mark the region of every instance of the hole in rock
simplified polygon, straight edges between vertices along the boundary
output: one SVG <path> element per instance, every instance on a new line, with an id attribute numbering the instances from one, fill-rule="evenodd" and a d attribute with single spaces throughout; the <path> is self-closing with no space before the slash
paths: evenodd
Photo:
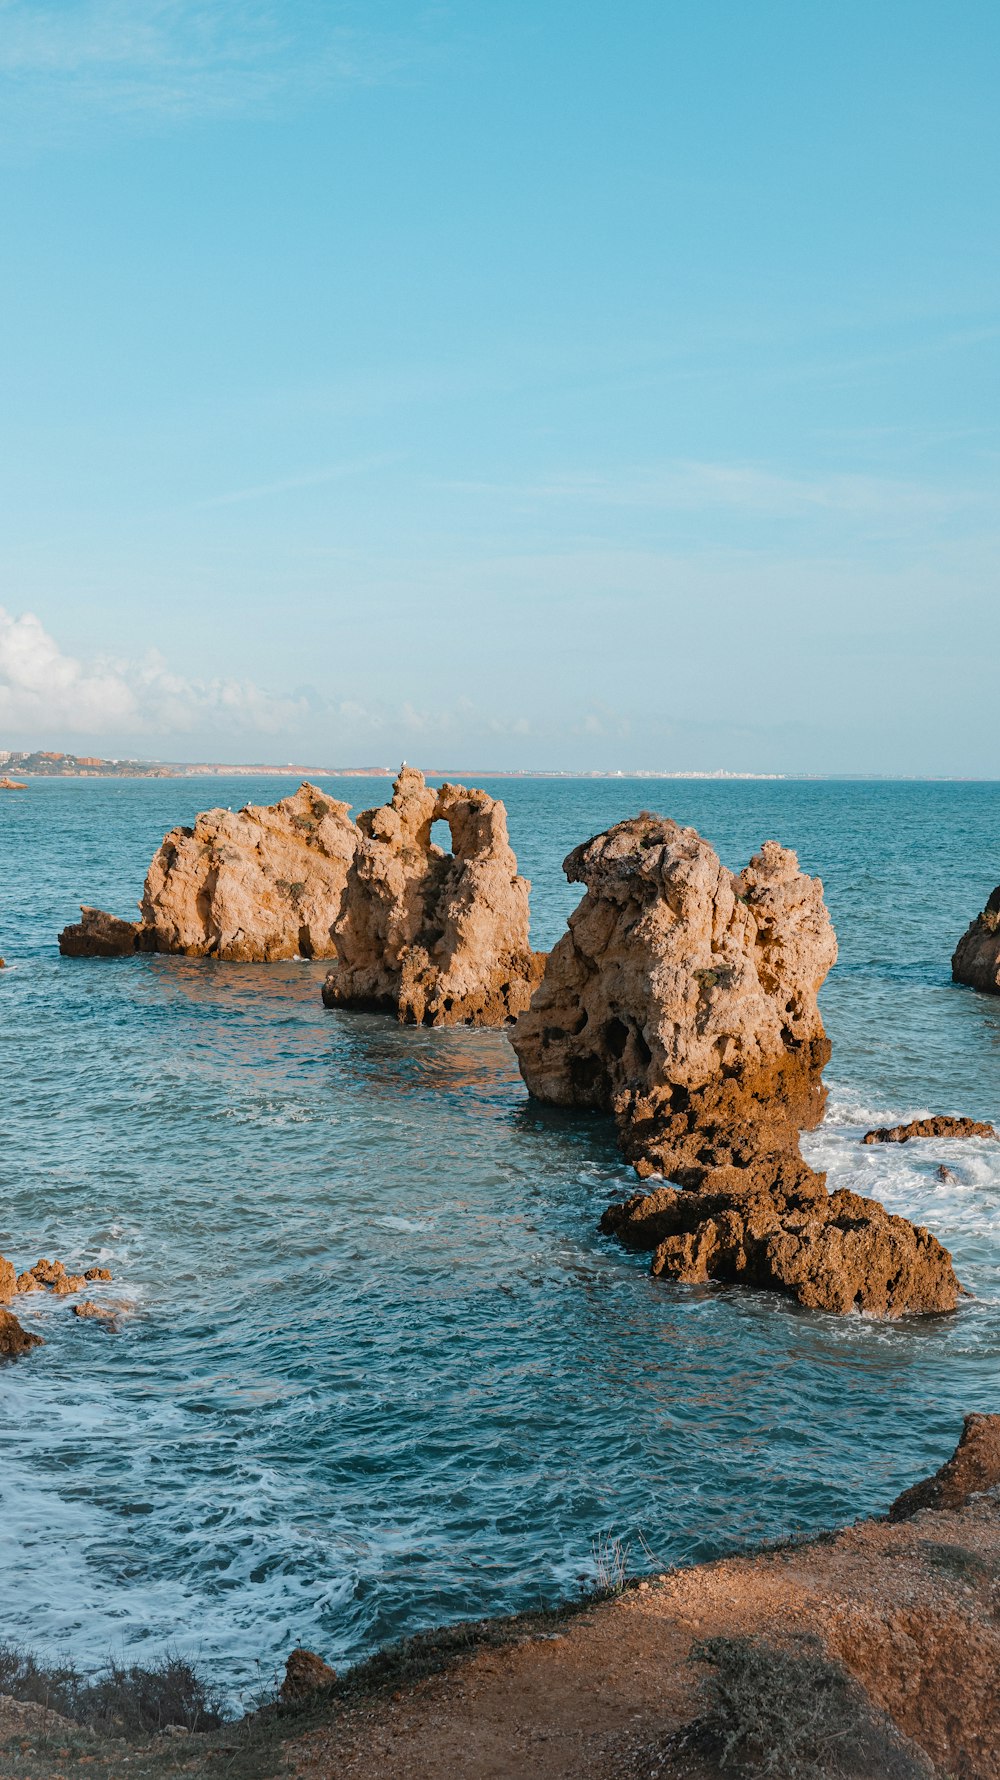
<path id="1" fill-rule="evenodd" d="M 431 844 L 438 847 L 446 854 L 450 855 L 452 851 L 452 838 L 449 824 L 445 819 L 439 818 L 432 823 L 430 833 Z"/>
<path id="2" fill-rule="evenodd" d="M 624 1022 L 617 1018 L 613 1018 L 605 1024 L 604 1033 L 605 1041 L 608 1049 L 615 1058 L 619 1058 L 623 1055 L 628 1039 L 628 1029 Z"/>
<path id="3" fill-rule="evenodd" d="M 652 1053 L 641 1031 L 635 1034 L 635 1045 L 637 1054 L 640 1062 L 644 1068 L 648 1067 L 652 1059 Z"/>

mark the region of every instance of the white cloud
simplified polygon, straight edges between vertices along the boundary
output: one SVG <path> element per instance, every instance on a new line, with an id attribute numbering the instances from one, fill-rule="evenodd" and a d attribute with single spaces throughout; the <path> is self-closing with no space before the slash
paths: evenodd
<path id="1" fill-rule="evenodd" d="M 7 133 L 63 134 L 81 120 L 133 119 L 155 124 L 204 117 L 240 116 L 271 111 L 277 104 L 339 86 L 373 85 L 391 77 L 402 58 L 400 46 L 348 27 L 336 18 L 337 9 L 319 0 L 297 0 L 297 5 L 235 3 L 231 0 L 0 0 L 0 90 Z"/>
<path id="2" fill-rule="evenodd" d="M 30 734 L 39 738 L 68 735 L 183 736 L 204 730 L 272 735 L 291 730 L 309 713 L 305 697 L 275 697 L 249 681 L 224 678 L 192 679 L 175 673 L 155 650 L 136 663 L 103 657 L 85 662 L 65 653 L 33 613 L 15 617 L 0 606 L 0 725 L 5 736 Z"/>

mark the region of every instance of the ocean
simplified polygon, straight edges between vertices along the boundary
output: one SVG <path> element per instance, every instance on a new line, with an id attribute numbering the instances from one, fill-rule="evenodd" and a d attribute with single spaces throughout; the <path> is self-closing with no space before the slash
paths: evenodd
<path id="1" fill-rule="evenodd" d="M 1000 785 L 756 781 L 480 780 L 507 803 L 512 841 L 532 887 L 533 944 L 551 946 L 580 894 L 560 872 L 571 846 L 643 807 L 695 825 L 734 868 L 772 836 L 822 876 L 841 951 L 820 1001 L 833 1047 L 828 1118 L 802 1147 L 831 1177 L 930 1227 L 951 1250 L 970 1297 L 952 1317 L 888 1323 L 814 1313 L 753 1290 L 667 1286 L 596 1230 L 603 1206 L 633 1188 L 607 1120 L 541 1108 L 528 1101 L 504 1033 L 399 1028 L 390 1018 L 322 1009 L 320 964 L 240 966 L 162 957 L 64 961 L 55 938 L 83 900 L 129 916 L 163 832 L 207 806 L 275 801 L 295 780 L 40 781 L 0 799 L 1 1251 L 22 1268 L 42 1255 L 114 1270 L 113 1294 L 134 1306 L 117 1335 L 75 1319 L 58 1299 L 22 1299 L 17 1312 L 46 1344 L 0 1372 L 0 1567 L 6 1580 L 0 1635 L 86 1665 L 177 1650 L 210 1667 L 239 1698 L 303 1642 L 339 1666 L 422 1627 L 564 1599 L 592 1579 L 601 1542 L 622 1539 L 637 1570 L 699 1561 L 772 1536 L 809 1532 L 877 1510 L 950 1453 L 966 1411 L 1000 1409 L 1000 1144 L 978 1141 L 861 1148 L 866 1127 L 937 1111 L 1000 1120 L 1000 1000 L 951 985 L 952 947 L 1000 878 Z M 358 810 L 389 795 L 389 781 L 326 781 Z"/>

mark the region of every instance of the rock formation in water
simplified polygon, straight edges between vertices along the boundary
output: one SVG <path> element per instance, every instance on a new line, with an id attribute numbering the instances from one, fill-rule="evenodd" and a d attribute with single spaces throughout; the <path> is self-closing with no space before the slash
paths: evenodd
<path id="1" fill-rule="evenodd" d="M 18 1274 L 13 1264 L 0 1254 L 0 1306 L 16 1296 L 48 1291 L 58 1297 L 78 1296 L 89 1283 L 111 1281 L 112 1275 L 108 1269 L 96 1265 L 79 1274 L 69 1274 L 63 1262 L 42 1258 L 30 1269 Z M 24 1330 L 12 1312 L 0 1308 L 0 1358 L 18 1357 L 43 1341 L 42 1337 Z M 77 1315 L 114 1319 L 114 1309 L 96 1306 L 88 1300 L 73 1307 Z"/>
<path id="2" fill-rule="evenodd" d="M 857 1309 L 882 1317 L 943 1312 L 954 1309 L 959 1291 L 948 1253 L 930 1232 L 888 1212 L 876 1201 L 845 1190 L 829 1194 L 823 1178 L 789 1155 L 786 1159 L 788 1179 L 774 1180 L 772 1156 L 767 1158 L 768 1187 L 753 1185 L 753 1168 L 731 1168 L 729 1185 L 712 1190 L 687 1190 L 664 1186 L 607 1209 L 600 1228 L 633 1249 L 652 1250 L 652 1274 L 684 1283 L 703 1283 L 715 1279 L 786 1292 L 803 1306 L 844 1313 Z"/>
<path id="3" fill-rule="evenodd" d="M 1000 993 L 1000 884 L 991 895 L 983 912 L 974 919 L 959 942 L 952 959 L 952 972 L 953 980 L 985 992 Z"/>
<path id="4" fill-rule="evenodd" d="M 42 1337 L 24 1329 L 14 1314 L 0 1306 L 0 1359 L 12 1359 L 19 1358 L 36 1346 L 42 1344 Z"/>
<path id="5" fill-rule="evenodd" d="M 891 1127 L 876 1128 L 867 1132 L 861 1140 L 866 1145 L 881 1143 L 905 1143 L 912 1139 L 937 1138 L 996 1138 L 997 1134 L 992 1124 L 976 1121 L 970 1118 L 938 1115 L 929 1118 Z"/>
<path id="6" fill-rule="evenodd" d="M 198 814 L 194 828 L 176 828 L 165 838 L 147 873 L 139 923 L 129 923 L 91 908 L 82 908 L 83 920 L 60 934 L 60 949 L 67 956 L 113 956 L 137 951 L 174 953 L 243 962 L 334 956 L 333 932 L 358 836 L 347 805 L 330 799 L 305 782 L 296 793 L 272 806 L 248 806 L 236 813 L 218 809 Z"/>
<path id="7" fill-rule="evenodd" d="M 130 922 L 88 905 L 81 905 L 81 922 L 69 926 L 60 933 L 58 941 L 61 954 L 70 957 L 117 957 L 144 949 L 140 924 Z"/>
<path id="8" fill-rule="evenodd" d="M 733 875 L 695 830 L 646 814 L 618 824 L 571 853 L 564 864 L 569 881 L 585 884 L 585 894 L 548 961 L 542 984 L 510 1035 L 529 1091 L 542 1101 L 614 1113 L 623 1152 L 641 1176 L 660 1175 L 675 1184 L 608 1210 L 602 1226 L 633 1246 L 654 1249 L 653 1271 L 681 1280 L 736 1280 L 786 1291 L 803 1304 L 840 1311 L 856 1308 L 891 1315 L 954 1308 L 959 1289 L 947 1253 L 932 1236 L 853 1193 L 833 1193 L 798 1153 L 799 1131 L 820 1122 L 826 1097 L 820 1074 L 829 1054 L 816 997 L 838 950 L 819 881 L 801 873 L 794 854 L 769 841 L 742 872 Z"/>
<path id="9" fill-rule="evenodd" d="M 517 874 L 517 861 L 508 841 L 505 806 L 484 792 L 446 783 L 436 790 L 427 786 L 421 773 L 405 766 L 396 780 L 391 801 L 358 817 L 359 843 L 348 874 L 341 915 L 334 928 L 337 963 L 324 984 L 323 999 L 329 1007 L 355 1007 L 394 1012 L 402 1022 L 432 1026 L 461 1023 L 501 1027 L 527 1007 L 545 961 L 529 949 L 529 883 Z M 453 852 L 448 854 L 431 841 L 432 824 L 440 819 L 449 825 Z"/>
<path id="10" fill-rule="evenodd" d="M 889 1508 L 889 1521 L 904 1521 L 922 1510 L 946 1511 L 964 1508 L 972 1496 L 1000 1488 L 1000 1414 L 970 1414 L 965 1417 L 962 1435 L 954 1453 L 936 1473 L 905 1490 Z"/>
<path id="11" fill-rule="evenodd" d="M 22 790 L 27 788 L 26 784 L 15 780 L 6 775 L 0 776 L 0 791 L 7 791 Z"/>

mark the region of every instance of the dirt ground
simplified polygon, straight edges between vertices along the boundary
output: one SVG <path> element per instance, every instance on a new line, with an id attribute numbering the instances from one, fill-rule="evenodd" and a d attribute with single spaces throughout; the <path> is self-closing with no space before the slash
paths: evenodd
<path id="1" fill-rule="evenodd" d="M 926 1510 L 899 1524 L 871 1520 L 821 1540 L 650 1578 L 616 1597 L 559 1618 L 535 1616 L 468 1629 L 471 1653 L 453 1659 L 439 1672 L 414 1679 L 412 1654 L 343 1683 L 308 1707 L 204 1737 L 160 1736 L 143 1745 L 109 1744 L 15 1702 L 0 1702 L 0 1780 L 134 1780 L 176 1774 L 291 1777 L 295 1780 L 649 1780 L 698 1770 L 671 1760 L 669 1739 L 697 1710 L 698 1668 L 687 1661 L 693 1643 L 708 1636 L 814 1634 L 851 1669 L 877 1703 L 950 1780 L 1000 1780 L 1000 1498 L 992 1493 L 956 1511 Z M 432 1646 L 420 1662 L 436 1661 Z"/>

